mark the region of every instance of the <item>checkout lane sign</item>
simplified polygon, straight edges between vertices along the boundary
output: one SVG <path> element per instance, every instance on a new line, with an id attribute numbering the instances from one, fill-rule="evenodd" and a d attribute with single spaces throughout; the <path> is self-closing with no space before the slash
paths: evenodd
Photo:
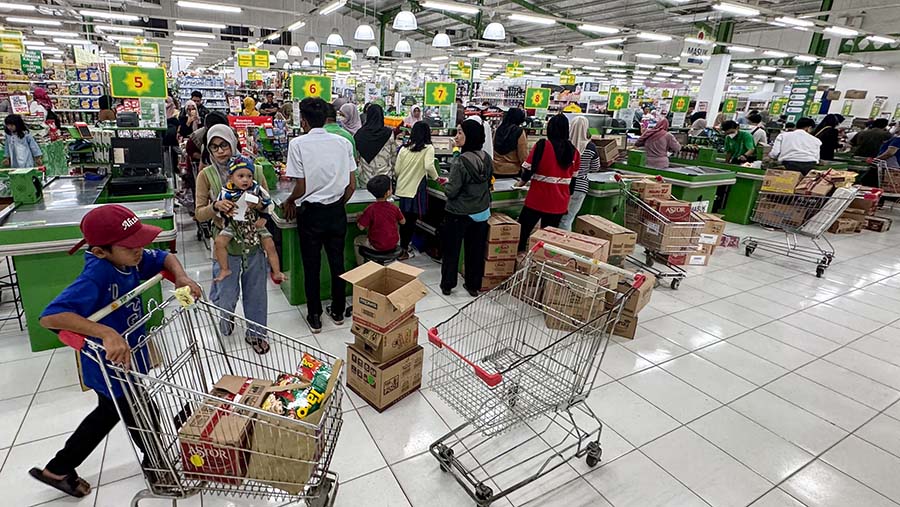
<path id="1" fill-rule="evenodd" d="M 690 102 L 691 100 L 689 96 L 674 96 L 672 100 L 671 111 L 674 113 L 687 113 L 690 108 Z"/>
<path id="2" fill-rule="evenodd" d="M 609 95 L 608 109 L 612 111 L 616 111 L 628 108 L 630 96 L 629 92 L 611 92 Z"/>
<path id="3" fill-rule="evenodd" d="M 307 98 L 319 98 L 327 102 L 331 102 L 332 98 L 332 78 L 325 76 L 302 75 L 296 74 L 291 76 L 291 89 L 292 99 L 297 100 L 301 100 Z"/>
<path id="4" fill-rule="evenodd" d="M 166 98 L 168 94 L 165 69 L 160 67 L 154 68 L 147 68 L 128 65 L 109 65 L 110 94 L 116 98 Z"/>
<path id="5" fill-rule="evenodd" d="M 455 83 L 447 82 L 425 82 L 424 106 L 446 106 L 454 104 L 456 100 L 457 86 Z"/>
<path id="6" fill-rule="evenodd" d="M 550 95 L 551 90 L 549 88 L 535 87 L 530 87 L 526 89 L 525 99 L 525 103 L 524 105 L 526 109 L 549 109 Z"/>

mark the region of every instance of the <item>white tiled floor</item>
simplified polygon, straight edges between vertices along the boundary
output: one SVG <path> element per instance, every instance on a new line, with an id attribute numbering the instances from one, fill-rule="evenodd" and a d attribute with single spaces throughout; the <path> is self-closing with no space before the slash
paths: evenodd
<path id="1" fill-rule="evenodd" d="M 616 339 L 609 345 L 595 388 L 586 403 L 605 423 L 603 462 L 592 470 L 582 461 L 565 464 L 540 482 L 499 501 L 495 505 L 633 507 L 672 506 L 900 506 L 900 262 L 900 226 L 895 231 L 832 237 L 837 258 L 822 280 L 812 275 L 812 266 L 759 252 L 749 259 L 739 250 L 719 249 L 708 267 L 691 269 L 679 292 L 660 287 L 642 315 L 635 340 Z M 26 476 L 28 468 L 46 463 L 94 403 L 93 395 L 78 390 L 72 351 L 62 349 L 33 355 L 14 321 L 0 325 L 0 489 L 4 504 L 16 507 L 38 505 L 124 506 L 144 484 L 125 432 L 119 427 L 79 470 L 96 487 L 92 495 L 79 501 L 63 497 Z M 332 468 L 342 476 L 336 506 L 453 506 L 474 504 L 454 480 L 442 472 L 428 451 L 429 444 L 462 421 L 434 392 L 426 387 L 380 415 L 350 392 L 345 399 L 344 422 Z M 323 333 L 313 337 L 303 320 L 304 307 L 291 309 L 277 287 L 269 286 L 270 327 L 343 356 L 350 326 L 336 327 L 329 320 Z M 423 326 L 436 325 L 469 300 L 460 290 L 445 299 L 437 289 L 439 266 L 421 255 L 409 261 L 427 270 L 423 277 L 432 292 L 417 307 Z M 211 276 L 207 251 L 193 239 L 193 226 L 185 220 L 180 235 L 180 257 L 192 275 L 208 289 Z M 202 504 L 236 507 L 267 505 L 263 500 L 204 498 Z M 532 448 L 547 445 L 537 440 L 518 449 L 499 463 L 516 462 Z M 728 225 L 730 235 L 773 235 L 758 228 Z M 426 345 L 426 371 L 430 365 L 431 349 Z M 198 497 L 178 505 L 201 505 Z"/>

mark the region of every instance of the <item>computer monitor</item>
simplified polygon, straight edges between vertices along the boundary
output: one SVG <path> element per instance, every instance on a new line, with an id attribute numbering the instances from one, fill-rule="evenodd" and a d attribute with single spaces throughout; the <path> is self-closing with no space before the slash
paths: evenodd
<path id="1" fill-rule="evenodd" d="M 110 158 L 114 167 L 124 169 L 157 169 L 163 167 L 163 159 L 162 140 L 158 138 L 143 138 L 139 139 L 127 138 L 112 138 Z"/>

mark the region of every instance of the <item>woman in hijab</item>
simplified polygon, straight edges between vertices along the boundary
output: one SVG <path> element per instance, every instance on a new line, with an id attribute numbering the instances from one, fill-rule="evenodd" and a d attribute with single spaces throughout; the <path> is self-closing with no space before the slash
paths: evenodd
<path id="1" fill-rule="evenodd" d="M 232 274 L 220 282 L 213 282 L 209 295 L 211 303 L 229 312 L 234 312 L 240 294 L 243 304 L 244 314 L 247 319 L 262 326 L 267 325 L 267 275 L 269 267 L 264 250 L 258 244 L 248 249 L 232 240 L 228 247 L 228 261 Z M 224 216 L 232 215 L 238 206 L 230 200 L 217 200 L 224 183 L 228 182 L 228 168 L 233 157 L 240 155 L 237 137 L 229 125 L 215 125 L 208 128 L 206 146 L 210 154 L 211 163 L 198 174 L 195 196 L 195 220 L 200 222 L 213 221 L 214 237 L 224 226 Z M 269 346 L 264 338 L 265 334 L 251 327 L 246 330 L 244 339 L 259 354 L 267 353 Z M 235 323 L 223 317 L 219 323 L 220 330 L 224 336 L 231 335 Z M 265 178 L 257 166 L 254 179 L 264 188 L 268 190 Z M 220 267 L 214 259 L 212 273 L 213 280 L 219 275 Z"/>
<path id="2" fill-rule="evenodd" d="M 505 114 L 503 119 L 496 131 L 493 144 L 493 155 L 494 173 L 496 177 L 518 177 L 528 155 L 527 137 L 522 127 L 526 119 L 526 114 L 524 110 L 516 108 L 510 108 Z"/>
<path id="3" fill-rule="evenodd" d="M 52 121 L 54 122 L 57 128 L 59 128 L 59 123 L 58 118 L 55 112 L 53 112 L 53 103 L 46 89 L 41 87 L 36 87 L 33 92 L 33 99 L 29 106 L 30 115 L 40 118 L 41 122 Z"/>
<path id="4" fill-rule="evenodd" d="M 410 111 L 409 115 L 403 120 L 403 126 L 411 129 L 414 124 L 422 120 L 422 108 L 418 105 L 414 105 Z"/>
<path id="5" fill-rule="evenodd" d="M 484 254 L 487 243 L 488 227 L 487 221 L 490 216 L 491 195 L 490 190 L 493 168 L 492 159 L 483 151 L 484 131 L 482 125 L 473 120 L 466 120 L 458 131 L 456 143 L 461 149 L 461 155 L 452 160 L 448 180 L 444 186 L 444 192 L 447 198 L 444 221 L 441 227 L 442 255 L 441 281 L 440 286 L 444 295 L 450 295 L 457 284 L 459 257 L 463 242 L 465 244 L 465 261 L 464 288 L 470 296 L 476 297 L 480 291 L 484 269 Z"/>
<path id="6" fill-rule="evenodd" d="M 98 117 L 98 121 L 102 122 L 109 121 L 116 121 L 116 111 L 112 108 L 113 98 L 109 95 L 104 95 L 99 98 L 99 105 L 100 109 Z"/>
<path id="7" fill-rule="evenodd" d="M 352 134 L 355 134 L 362 126 L 359 112 L 355 104 L 350 103 L 346 103 L 340 107 L 339 112 L 343 119 L 342 120 L 341 124 L 346 130 Z"/>
<path id="8" fill-rule="evenodd" d="M 661 118 L 654 128 L 647 130 L 635 143 L 635 147 L 643 147 L 646 154 L 646 165 L 651 168 L 664 169 L 669 167 L 669 152 L 676 153 L 681 150 L 681 146 L 672 134 L 668 132 L 669 124 L 668 120 Z"/>
<path id="9" fill-rule="evenodd" d="M 600 160 L 598 151 L 590 137 L 588 119 L 582 116 L 577 116 L 572 121 L 570 127 L 570 140 L 580 155 L 580 162 L 578 171 L 570 185 L 570 199 L 566 214 L 562 218 L 559 227 L 564 230 L 570 230 L 574 221 L 580 210 L 589 189 L 589 181 L 587 176 L 589 172 L 596 172 L 600 170 Z"/>
<path id="10" fill-rule="evenodd" d="M 198 109 L 195 103 L 191 101 L 186 103 L 185 107 L 178 120 L 179 122 L 179 127 L 178 134 L 184 138 L 188 137 L 200 127 L 201 123 Z"/>
<path id="11" fill-rule="evenodd" d="M 392 130 L 384 125 L 384 115 L 382 107 L 373 103 L 367 110 L 366 122 L 354 135 L 358 152 L 360 156 L 358 183 L 360 187 L 364 187 L 371 178 L 377 175 L 385 175 L 392 177 L 393 169 L 396 159 L 397 152 L 395 138 Z"/>
<path id="12" fill-rule="evenodd" d="M 492 130 L 490 124 L 484 121 L 483 117 L 479 115 L 475 115 L 470 118 L 482 125 L 483 127 L 485 139 L 483 150 L 489 157 L 493 158 L 493 135 Z"/>
<path id="13" fill-rule="evenodd" d="M 551 117 L 547 127 L 547 139 L 541 139 L 534 147 L 523 165 L 523 174 L 516 186 L 522 186 L 531 179 L 531 186 L 527 193 L 523 209 L 518 219 L 521 226 L 519 251 L 524 251 L 533 228 L 539 221 L 542 227 L 558 227 L 563 216 L 567 213 L 570 197 L 570 185 L 571 179 L 580 166 L 580 155 L 575 146 L 570 140 L 569 122 L 565 115 L 559 114 Z"/>
<path id="14" fill-rule="evenodd" d="M 174 117 L 178 115 L 178 105 L 176 101 L 172 96 L 171 90 L 165 100 L 165 112 L 166 118 L 170 118 Z"/>
<path id="15" fill-rule="evenodd" d="M 249 96 L 243 99 L 243 107 L 242 116 L 246 116 L 253 117 L 260 115 L 256 107 L 256 103 L 253 98 Z"/>
<path id="16" fill-rule="evenodd" d="M 690 118 L 690 129 L 688 135 L 691 136 L 700 136 L 707 127 L 706 112 L 695 112 Z"/>
<path id="17" fill-rule="evenodd" d="M 839 138 L 838 125 L 844 121 L 844 117 L 837 114 L 828 114 L 816 128 L 814 132 L 814 136 L 821 140 L 820 153 L 820 160 L 834 160 L 834 154 L 840 143 Z"/>

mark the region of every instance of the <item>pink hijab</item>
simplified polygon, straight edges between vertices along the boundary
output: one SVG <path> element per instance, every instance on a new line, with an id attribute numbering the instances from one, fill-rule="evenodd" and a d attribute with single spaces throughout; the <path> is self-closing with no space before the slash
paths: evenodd
<path id="1" fill-rule="evenodd" d="M 52 109 L 53 105 L 48 93 L 45 89 L 40 87 L 36 87 L 33 92 L 33 96 L 35 101 L 46 109 L 48 110 Z"/>
<path id="2" fill-rule="evenodd" d="M 657 122 L 656 126 L 644 133 L 640 138 L 645 142 L 649 141 L 656 138 L 663 137 L 668 133 L 669 123 L 667 119 L 663 118 Z"/>

